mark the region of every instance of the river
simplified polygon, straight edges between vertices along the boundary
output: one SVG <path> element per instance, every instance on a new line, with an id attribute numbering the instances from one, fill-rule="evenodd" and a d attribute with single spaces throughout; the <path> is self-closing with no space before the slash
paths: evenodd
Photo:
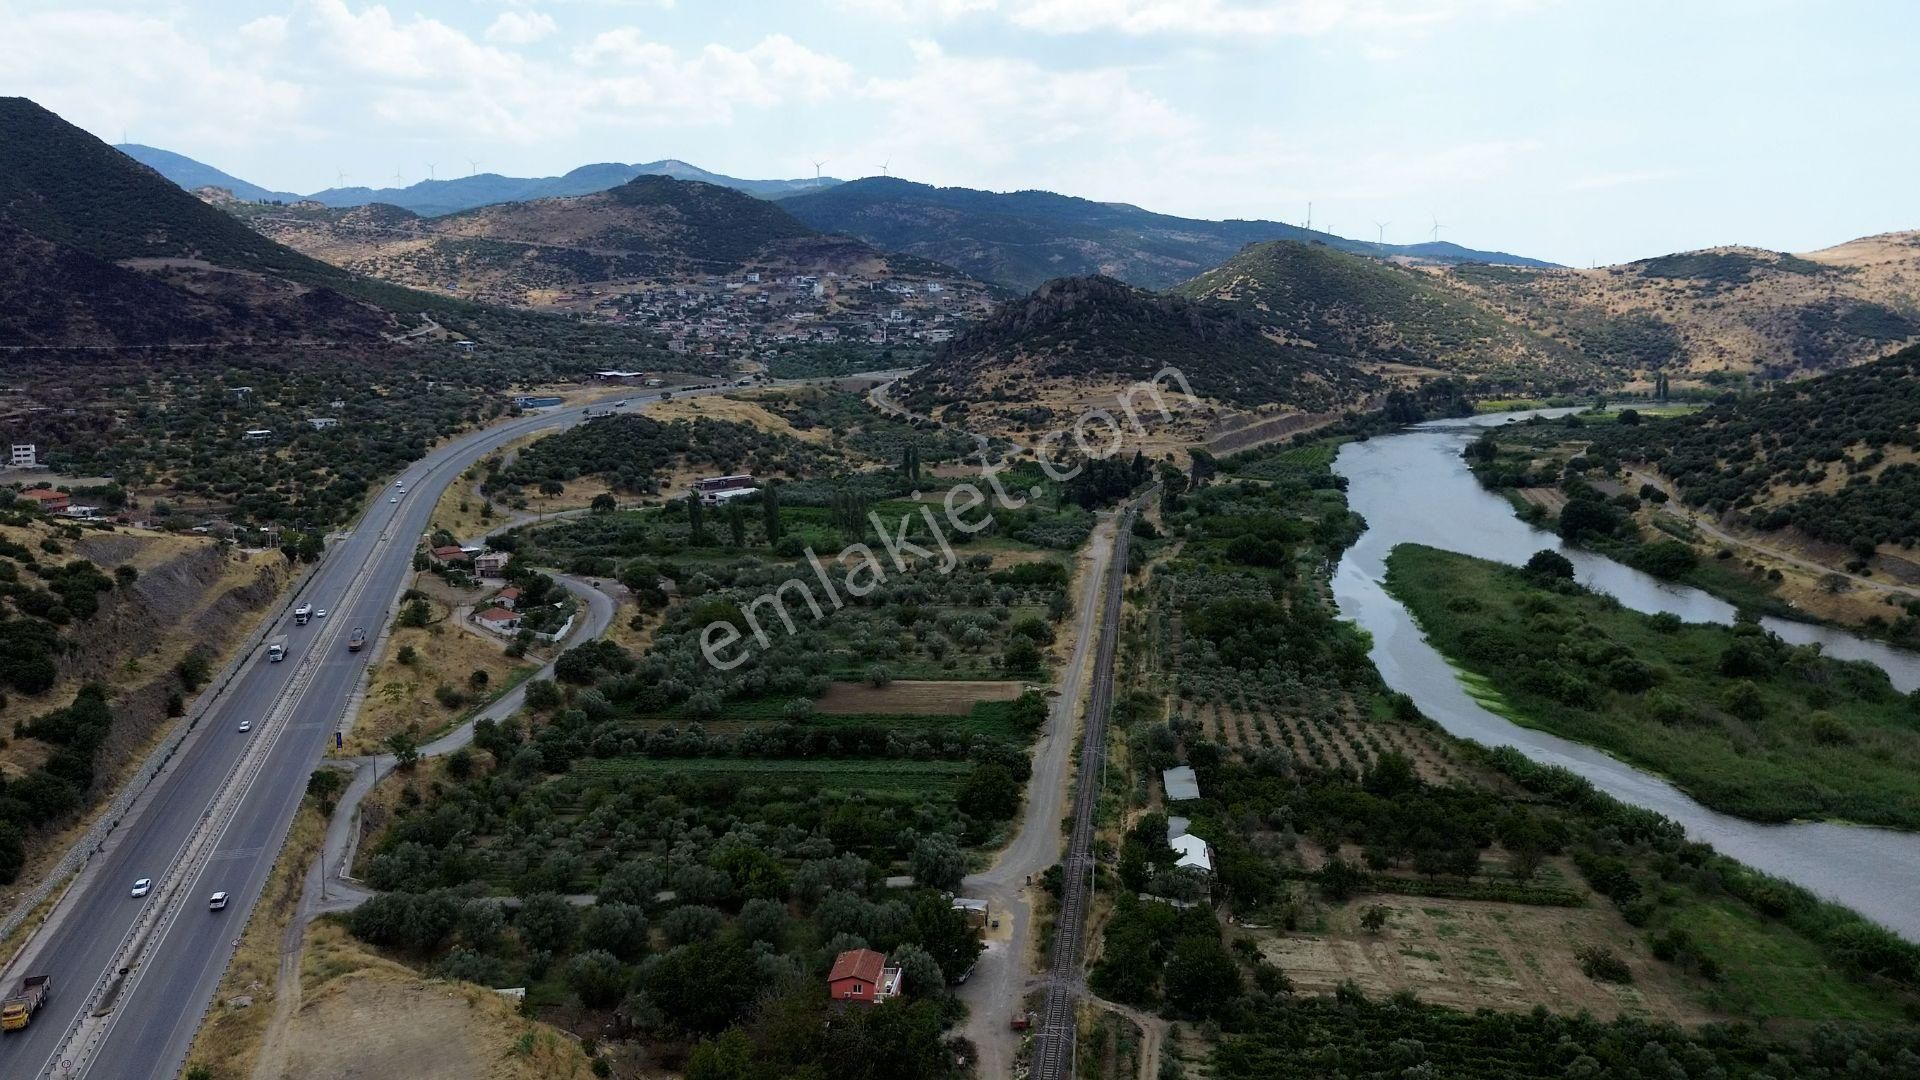
<path id="1" fill-rule="evenodd" d="M 1595 749 L 1515 724 L 1477 704 L 1464 690 L 1452 669 L 1426 641 L 1406 610 L 1384 590 L 1385 558 L 1396 544 L 1415 542 L 1517 565 L 1542 548 L 1558 549 L 1574 563 L 1578 580 L 1639 611 L 1670 611 L 1689 621 L 1728 623 L 1734 607 L 1695 588 L 1676 586 L 1596 555 L 1562 546 L 1557 536 L 1522 522 L 1504 499 L 1482 488 L 1459 454 L 1480 429 L 1533 413 L 1511 413 L 1435 422 L 1341 447 L 1333 469 L 1348 481 L 1347 501 L 1367 520 L 1368 530 L 1345 554 L 1334 577 L 1334 596 L 1342 613 L 1372 634 L 1372 658 L 1389 687 L 1410 695 L 1425 713 L 1451 733 L 1490 746 L 1514 746 L 1536 761 L 1566 767 L 1620 800 L 1660 812 L 1724 854 L 1852 908 L 1912 940 L 1920 942 L 1920 833 L 1825 823 L 1759 824 L 1709 810 L 1666 782 Z M 1904 691 L 1920 687 L 1920 656 L 1830 628 L 1768 618 L 1764 625 L 1790 642 L 1820 642 L 1829 655 L 1874 662 Z M 1571 410 L 1541 410 L 1549 418 Z"/>

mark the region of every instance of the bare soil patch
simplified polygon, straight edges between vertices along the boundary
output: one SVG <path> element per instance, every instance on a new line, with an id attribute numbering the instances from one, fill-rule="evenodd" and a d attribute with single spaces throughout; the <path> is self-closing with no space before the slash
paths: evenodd
<path id="1" fill-rule="evenodd" d="M 815 705 L 816 711 L 827 714 L 965 715 L 980 701 L 1012 701 L 1024 691 L 1026 685 L 1017 681 L 909 681 L 901 680 L 876 689 L 863 683 L 843 681 L 833 683 Z"/>
<path id="2" fill-rule="evenodd" d="M 267 1075 L 284 1080 L 383 1080 L 394 1076 L 420 1080 L 541 1080 L 591 1076 L 590 1063 L 576 1042 L 548 1026 L 519 1017 L 511 1000 L 482 987 L 425 978 L 408 968 L 365 951 L 339 926 L 323 921 L 313 925 L 303 972 L 303 1004 L 287 1027 L 284 1056 Z"/>
<path id="3" fill-rule="evenodd" d="M 1552 908 L 1478 901 L 1369 896 L 1327 910 L 1321 930 L 1284 936 L 1264 931 L 1250 932 L 1266 956 L 1286 972 L 1301 993 L 1329 993 L 1349 979 L 1375 998 L 1408 989 L 1424 1002 L 1470 1010 L 1484 1007 L 1519 1013 L 1540 1004 L 1563 1014 L 1585 1009 L 1604 1019 L 1625 1015 L 1694 1025 L 1717 1019 L 1666 966 L 1651 957 L 1635 932 L 1610 907 Z M 1576 952 L 1587 946 L 1607 947 L 1626 961 L 1634 974 L 1630 984 L 1597 981 L 1583 974 Z M 1376 935 L 1359 929 L 1360 915 L 1376 903 L 1389 912 L 1388 924 Z"/>

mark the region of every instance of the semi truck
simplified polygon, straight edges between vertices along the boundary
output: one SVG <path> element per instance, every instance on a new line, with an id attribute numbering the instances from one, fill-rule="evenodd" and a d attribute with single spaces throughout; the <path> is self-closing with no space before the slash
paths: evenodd
<path id="1" fill-rule="evenodd" d="M 11 1031 L 23 1029 L 28 1026 L 34 1013 L 46 1000 L 50 994 L 51 982 L 49 974 L 24 977 L 15 994 L 5 1000 L 4 1005 L 0 1005 L 0 1029 Z"/>
<path id="2" fill-rule="evenodd" d="M 297 625 L 306 625 L 312 616 L 313 612 L 313 608 L 311 603 L 303 603 L 294 610 L 294 618 Z"/>
<path id="3" fill-rule="evenodd" d="M 267 649 L 268 658 L 270 662 L 280 662 L 286 658 L 288 647 L 288 637 L 280 634 L 269 641 Z"/>

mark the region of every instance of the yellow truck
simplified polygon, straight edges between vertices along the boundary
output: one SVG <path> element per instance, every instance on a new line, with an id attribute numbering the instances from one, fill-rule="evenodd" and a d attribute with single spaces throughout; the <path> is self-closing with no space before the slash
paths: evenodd
<path id="1" fill-rule="evenodd" d="M 46 1000 L 50 993 L 51 984 L 49 975 L 24 977 L 17 991 L 0 1006 L 0 1029 L 15 1031 L 27 1027 L 33 1014 Z"/>

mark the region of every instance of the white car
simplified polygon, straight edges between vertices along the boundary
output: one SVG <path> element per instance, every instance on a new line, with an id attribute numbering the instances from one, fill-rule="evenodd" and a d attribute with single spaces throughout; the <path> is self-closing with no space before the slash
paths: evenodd
<path id="1" fill-rule="evenodd" d="M 131 897 L 136 899 L 145 897 L 150 893 L 152 886 L 152 881 L 148 878 L 141 878 L 134 883 L 131 890 Z"/>
<path id="2" fill-rule="evenodd" d="M 404 485 L 404 479 L 400 480 L 396 480 L 395 487 L 398 488 L 402 488 Z"/>
<path id="3" fill-rule="evenodd" d="M 229 895 L 227 892 L 221 891 L 212 894 L 209 899 L 209 906 L 210 910 L 217 911 L 222 910 L 227 906 Z"/>
<path id="4" fill-rule="evenodd" d="M 315 613 L 315 617 L 324 619 L 328 613 L 326 609 L 317 609 Z"/>
<path id="5" fill-rule="evenodd" d="M 394 497 L 390 497 L 390 503 L 397 503 L 398 501 L 397 495 Z"/>
<path id="6" fill-rule="evenodd" d="M 251 722 L 248 720 L 242 720 L 238 726 L 238 731 L 241 733 L 248 733 L 251 729 Z"/>

